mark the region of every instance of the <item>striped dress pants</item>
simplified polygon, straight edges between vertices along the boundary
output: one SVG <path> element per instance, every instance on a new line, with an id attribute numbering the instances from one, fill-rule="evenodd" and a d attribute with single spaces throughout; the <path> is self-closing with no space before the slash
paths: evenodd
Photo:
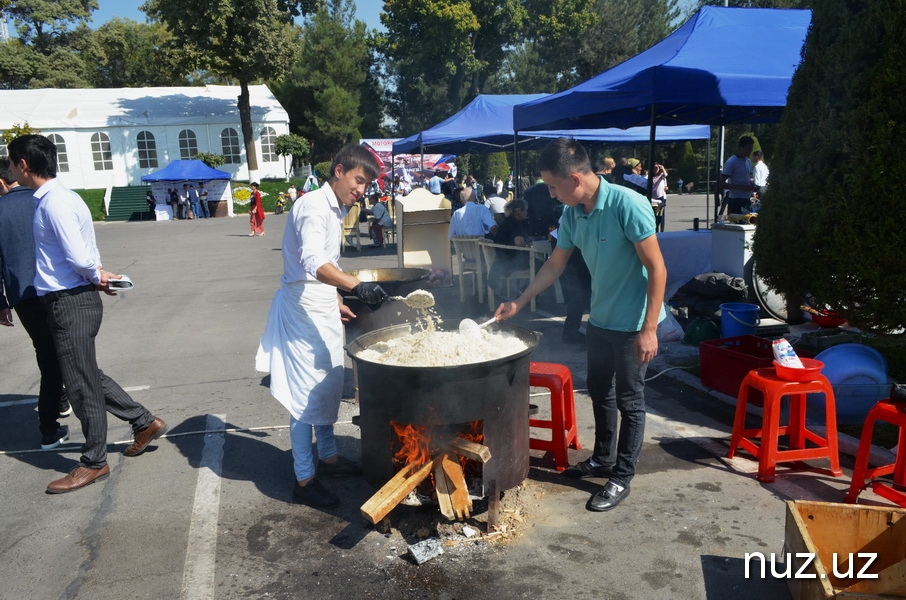
<path id="1" fill-rule="evenodd" d="M 86 467 L 99 468 L 106 464 L 107 446 L 107 412 L 131 424 L 134 432 L 146 428 L 154 418 L 147 409 L 133 400 L 116 382 L 104 374 L 97 365 L 95 339 L 99 331 L 103 314 L 103 304 L 98 291 L 91 286 L 74 289 L 51 293 L 43 297 L 47 311 L 48 324 L 52 334 L 65 387 L 75 415 L 80 420 L 85 441 L 82 451 L 81 461 Z"/>

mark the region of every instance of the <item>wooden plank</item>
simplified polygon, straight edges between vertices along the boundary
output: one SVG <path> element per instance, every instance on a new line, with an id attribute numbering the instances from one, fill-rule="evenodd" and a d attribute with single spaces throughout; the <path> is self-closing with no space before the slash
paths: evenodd
<path id="1" fill-rule="evenodd" d="M 434 461 L 430 461 L 413 472 L 412 467 L 408 465 L 402 469 L 361 507 L 361 513 L 366 520 L 373 524 L 377 524 L 388 514 L 413 490 L 429 475 L 434 465 Z"/>
<path id="2" fill-rule="evenodd" d="M 466 440 L 460 437 L 456 437 L 450 444 L 450 449 L 457 454 L 471 460 L 479 462 L 483 464 L 488 462 L 491 457 L 490 449 L 487 446 Z"/>
<path id="3" fill-rule="evenodd" d="M 458 520 L 463 520 L 471 516 L 472 502 L 468 492 L 468 488 L 462 468 L 458 460 L 452 458 L 449 454 L 445 454 L 441 462 L 445 474 L 448 481 L 452 487 L 451 497 L 454 511 Z"/>
<path id="4" fill-rule="evenodd" d="M 458 515 L 454 509 L 451 494 L 453 488 L 446 475 L 443 465 L 443 460 L 448 456 L 445 452 L 440 459 L 435 461 L 434 473 L 436 494 L 441 514 L 451 521 L 457 519 Z"/>
<path id="5" fill-rule="evenodd" d="M 874 569 L 869 569 L 870 572 L 879 574 L 877 579 L 861 579 L 855 584 L 845 589 L 848 592 L 860 592 L 868 594 L 872 594 L 896 596 L 906 596 L 906 560 L 896 563 L 878 572 Z"/>

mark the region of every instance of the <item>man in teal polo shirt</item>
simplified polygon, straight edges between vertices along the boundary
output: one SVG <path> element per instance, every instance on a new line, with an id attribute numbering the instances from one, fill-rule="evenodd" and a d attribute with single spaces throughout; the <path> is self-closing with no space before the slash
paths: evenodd
<path id="1" fill-rule="evenodd" d="M 548 144 L 539 156 L 538 167 L 551 195 L 566 205 L 559 229 L 557 246 L 532 283 L 516 301 L 501 304 L 495 313 L 501 320 L 515 315 L 535 296 L 559 278 L 574 248 L 580 250 L 592 276 L 592 292 L 587 333 L 587 379 L 596 425 L 596 437 L 592 456 L 565 471 L 567 476 L 608 478 L 609 482 L 588 501 L 587 508 L 596 512 L 614 509 L 628 494 L 643 441 L 645 423 L 644 378 L 648 363 L 657 353 L 657 325 L 665 316 L 663 306 L 666 278 L 666 269 L 656 236 L 654 214 L 646 198 L 624 187 L 611 185 L 594 173 L 585 149 L 573 139 L 559 138 Z"/>

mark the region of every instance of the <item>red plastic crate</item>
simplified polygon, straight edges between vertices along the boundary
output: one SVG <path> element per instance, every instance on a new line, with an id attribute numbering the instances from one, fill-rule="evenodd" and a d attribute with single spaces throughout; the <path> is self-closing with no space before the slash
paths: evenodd
<path id="1" fill-rule="evenodd" d="M 773 357 L 772 340 L 752 335 L 734 337 L 704 341 L 699 344 L 700 364 L 700 377 L 703 385 L 726 394 L 736 397 L 741 383 L 750 370 L 773 367 Z M 814 358 L 813 353 L 797 349 L 797 354 L 803 357 Z"/>

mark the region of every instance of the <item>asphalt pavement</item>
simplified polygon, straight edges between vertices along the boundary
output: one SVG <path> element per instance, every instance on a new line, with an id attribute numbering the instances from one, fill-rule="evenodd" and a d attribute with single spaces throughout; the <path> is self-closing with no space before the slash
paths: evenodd
<path id="1" fill-rule="evenodd" d="M 104 299 L 105 317 L 97 342 L 99 366 L 170 426 L 169 432 L 138 458 L 121 455 L 131 436 L 128 424 L 109 419 L 109 479 L 70 494 L 47 496 L 45 486 L 77 464 L 82 437 L 75 417 L 65 419 L 73 438 L 56 451 L 39 451 L 36 404 L 38 376 L 30 341 L 20 325 L 0 331 L 0 499 L 3 510 L 0 555 L 0 598 L 407 598 L 658 598 L 757 599 L 789 597 L 784 580 L 743 575 L 746 552 L 782 552 L 786 499 L 841 501 L 849 479 L 813 473 L 780 475 L 773 485 L 755 481 L 753 460 L 725 460 L 733 407 L 665 373 L 649 382 L 646 397 L 649 410 L 645 444 L 630 496 L 612 513 L 587 512 L 586 501 L 605 481 L 567 479 L 552 468 L 551 458 L 533 450 L 529 477 L 520 489 L 522 521 L 506 539 L 447 540 L 444 554 L 418 567 L 405 556 L 409 540 L 397 530 L 367 527 L 358 509 L 374 491 L 360 477 L 327 483 L 344 500 L 339 510 L 321 511 L 292 503 L 292 472 L 287 413 L 269 394 L 254 366 L 256 348 L 282 269 L 280 247 L 285 215 L 267 215 L 265 237 L 249 237 L 245 217 L 173 222 L 95 224 L 104 268 L 131 276 L 135 289 Z M 533 359 L 566 364 L 574 373 L 581 450 L 570 451 L 572 461 L 587 458 L 593 438 L 593 421 L 584 381 L 585 348 L 560 342 L 563 307 L 544 293 L 537 313 L 522 312 L 513 322 L 543 332 Z M 448 322 L 490 316 L 491 310 L 470 296 L 463 304 L 455 286 L 435 289 L 439 314 Z M 337 428 L 341 453 L 357 461 L 360 457 L 354 393 L 349 385 Z M 689 228 L 693 217 L 705 218 L 704 196 L 670 196 L 668 230 Z M 394 248 L 345 252 L 340 264 L 346 269 L 399 266 Z"/>

